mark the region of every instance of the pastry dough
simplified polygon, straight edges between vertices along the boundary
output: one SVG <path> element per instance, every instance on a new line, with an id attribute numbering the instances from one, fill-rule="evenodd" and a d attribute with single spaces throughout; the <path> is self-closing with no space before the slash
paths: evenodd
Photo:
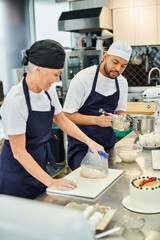
<path id="1" fill-rule="evenodd" d="M 88 178 L 96 179 L 99 178 L 103 178 L 107 177 L 107 173 L 106 175 L 103 171 L 92 168 L 85 167 L 81 167 L 80 175 L 83 177 Z"/>

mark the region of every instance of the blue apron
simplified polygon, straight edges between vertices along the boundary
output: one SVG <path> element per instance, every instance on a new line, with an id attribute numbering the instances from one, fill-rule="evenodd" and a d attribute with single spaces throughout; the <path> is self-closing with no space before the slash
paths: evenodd
<path id="1" fill-rule="evenodd" d="M 25 73 L 23 83 L 23 88 L 28 109 L 28 113 L 29 113 L 27 122 L 26 133 L 26 149 L 43 170 L 48 173 L 46 168 L 48 160 L 57 171 L 58 168 L 53 157 L 48 140 L 51 134 L 51 130 L 53 121 L 54 112 L 55 108 L 51 105 L 51 110 L 46 112 L 36 111 L 32 111 L 31 106 L 28 88 L 26 81 L 26 75 Z M 29 174 L 18 161 L 14 158 L 9 141 L 5 140 L 1 153 L 0 178 L 0 193 L 14 196 L 32 199 L 36 198 L 36 197 L 46 190 L 46 186 L 36 179 Z M 51 99 L 48 93 L 49 92 L 45 92 L 50 101 L 51 104 Z"/>
<path id="2" fill-rule="evenodd" d="M 118 82 L 116 77 L 115 82 L 117 91 L 112 95 L 106 96 L 105 96 L 95 91 L 97 81 L 99 72 L 100 64 L 97 68 L 92 87 L 91 92 L 89 96 L 86 100 L 84 104 L 78 111 L 80 114 L 96 116 L 100 116 L 99 109 L 103 108 L 106 112 L 113 113 L 117 107 L 119 98 L 119 87 Z M 110 148 L 114 145 L 116 141 L 116 137 L 114 132 L 112 128 L 110 127 L 102 127 L 95 125 L 78 125 L 78 126 L 85 134 L 96 142 L 103 146 L 106 150 Z M 72 137 L 68 136 L 68 149 L 67 156 L 68 164 L 72 170 L 73 170 L 79 167 L 82 160 L 86 154 L 88 150 L 88 146 Z"/>

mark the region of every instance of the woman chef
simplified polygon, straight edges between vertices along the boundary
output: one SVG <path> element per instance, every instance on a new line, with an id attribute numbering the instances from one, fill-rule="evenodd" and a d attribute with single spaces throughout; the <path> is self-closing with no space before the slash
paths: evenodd
<path id="1" fill-rule="evenodd" d="M 26 52 L 26 56 L 23 60 L 23 64 L 28 66 L 28 73 L 24 75 L 22 81 L 17 85 L 12 87 L 5 99 L 2 108 L 1 114 L 4 127 L 5 139 L 1 154 L 0 169 L 0 193 L 10 195 L 26 198 L 33 199 L 46 190 L 46 187 L 51 187 L 63 190 L 70 190 L 77 187 L 74 182 L 64 179 L 53 179 L 48 173 L 46 167 L 48 159 L 56 170 L 57 167 L 52 155 L 48 141 L 51 131 L 53 120 L 53 116 L 56 123 L 63 131 L 77 139 L 87 144 L 96 155 L 99 158 L 98 151 L 104 151 L 103 147 L 96 143 L 85 135 L 75 124 L 65 117 L 58 99 L 55 88 L 52 84 L 59 81 L 59 78 L 64 66 L 65 54 L 63 47 L 57 42 L 52 40 L 42 40 L 34 43 Z"/>

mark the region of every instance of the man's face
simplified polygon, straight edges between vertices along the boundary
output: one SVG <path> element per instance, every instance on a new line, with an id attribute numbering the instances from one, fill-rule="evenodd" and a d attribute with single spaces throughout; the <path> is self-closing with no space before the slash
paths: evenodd
<path id="1" fill-rule="evenodd" d="M 55 69 L 43 68 L 39 67 L 40 71 L 39 69 L 39 78 L 37 82 L 39 89 L 43 90 L 48 91 L 48 90 L 51 86 L 53 83 L 61 81 L 60 80 L 60 75 L 63 69 Z"/>
<path id="2" fill-rule="evenodd" d="M 126 67 L 128 63 L 128 61 L 120 57 L 112 55 L 108 55 L 107 53 L 105 54 L 104 55 L 104 60 L 103 65 L 104 69 L 103 69 L 106 76 L 112 79 L 115 79 L 117 77 L 121 74 L 122 74 Z"/>

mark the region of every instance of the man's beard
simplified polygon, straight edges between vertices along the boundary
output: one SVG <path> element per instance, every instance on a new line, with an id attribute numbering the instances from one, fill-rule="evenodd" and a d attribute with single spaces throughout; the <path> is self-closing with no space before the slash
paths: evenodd
<path id="1" fill-rule="evenodd" d="M 106 66 L 106 64 L 104 64 L 104 71 L 108 78 L 115 79 L 115 77 L 111 77 L 110 74 L 111 71 L 109 72 Z M 118 76 L 117 77 L 120 75 L 118 71 L 113 71 L 118 73 Z"/>

